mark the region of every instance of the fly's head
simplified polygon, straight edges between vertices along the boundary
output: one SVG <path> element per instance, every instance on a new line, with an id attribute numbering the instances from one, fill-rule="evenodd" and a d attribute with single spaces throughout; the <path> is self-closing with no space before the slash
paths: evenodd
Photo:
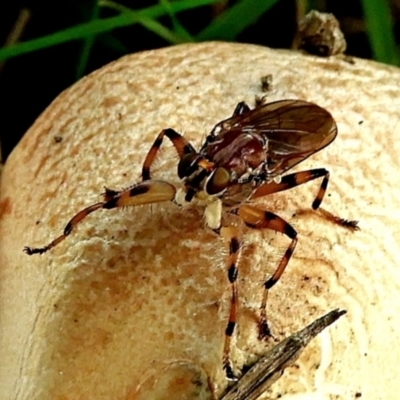
<path id="1" fill-rule="evenodd" d="M 178 177 L 183 180 L 186 188 L 186 193 L 185 200 L 190 202 L 196 194 L 199 198 L 212 197 L 221 197 L 229 185 L 230 178 L 229 173 L 226 169 L 218 166 L 214 163 L 206 159 L 205 157 L 198 153 L 190 153 L 183 156 L 178 165 Z"/>
<path id="2" fill-rule="evenodd" d="M 186 201 L 191 201 L 195 195 L 200 198 L 206 196 L 221 199 L 225 205 L 234 206 L 246 200 L 250 195 L 264 173 L 266 158 L 266 148 L 267 144 L 263 138 L 255 132 L 245 132 L 239 129 L 233 129 L 217 135 L 212 134 L 208 136 L 199 153 L 190 153 L 182 157 L 178 165 L 178 176 L 184 180 L 186 188 Z"/>

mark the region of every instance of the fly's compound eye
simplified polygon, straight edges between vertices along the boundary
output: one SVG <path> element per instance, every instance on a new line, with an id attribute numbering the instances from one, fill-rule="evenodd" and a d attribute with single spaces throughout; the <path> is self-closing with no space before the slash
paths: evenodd
<path id="1" fill-rule="evenodd" d="M 207 144 L 214 142 L 216 137 L 214 134 L 209 134 L 206 138 L 206 143 L 209 143 Z"/>
<path id="2" fill-rule="evenodd" d="M 222 192 L 226 189 L 228 185 L 230 180 L 230 176 L 228 172 L 225 168 L 217 167 L 209 176 L 205 184 L 205 190 L 208 194 L 213 195 L 218 194 Z"/>
<path id="3" fill-rule="evenodd" d="M 182 179 L 191 175 L 198 169 L 198 160 L 202 157 L 198 154 L 194 153 L 190 153 L 183 156 L 178 165 L 178 170 L 177 172 L 180 179 Z"/>

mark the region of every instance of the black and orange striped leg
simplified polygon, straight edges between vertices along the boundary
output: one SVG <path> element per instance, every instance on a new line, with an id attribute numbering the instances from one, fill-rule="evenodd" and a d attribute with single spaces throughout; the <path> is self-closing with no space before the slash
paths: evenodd
<path id="1" fill-rule="evenodd" d="M 312 204 L 312 208 L 316 210 L 320 207 L 327 189 L 330 175 L 326 169 L 322 168 L 308 170 L 287 175 L 282 177 L 279 183 L 273 181 L 268 183 L 262 184 L 255 192 L 252 197 L 252 199 L 287 190 L 319 178 L 323 177 L 323 179 L 317 195 Z M 351 230 L 358 230 L 357 221 L 347 220 L 336 216 L 325 210 L 319 210 L 323 215 L 332 221 Z"/>
<path id="2" fill-rule="evenodd" d="M 195 153 L 195 150 L 191 144 L 181 135 L 173 129 L 168 128 L 161 131 L 158 135 L 150 149 L 146 157 L 142 167 L 142 179 L 143 181 L 151 179 L 150 169 L 159 150 L 163 141 L 164 136 L 170 139 L 178 154 L 180 159 L 186 154 Z"/>
<path id="3" fill-rule="evenodd" d="M 41 254 L 46 252 L 57 245 L 70 235 L 76 225 L 93 212 L 99 209 L 111 209 L 119 207 L 124 207 L 155 203 L 165 201 L 170 201 L 174 199 L 176 191 L 175 187 L 167 182 L 153 180 L 155 181 L 147 181 L 118 192 L 107 189 L 104 195 L 104 201 L 92 205 L 78 212 L 67 224 L 64 229 L 63 234 L 44 247 L 38 248 L 25 247 L 23 251 L 29 255 L 36 254 Z"/>
<path id="4" fill-rule="evenodd" d="M 230 355 L 231 347 L 231 339 L 234 332 L 237 320 L 238 300 L 237 279 L 238 273 L 238 269 L 237 265 L 241 246 L 241 240 L 239 230 L 235 226 L 222 227 L 219 234 L 225 239 L 228 245 L 228 251 L 227 266 L 228 278 L 231 285 L 232 294 L 231 295 L 231 302 L 229 316 L 229 320 L 225 332 L 225 338 L 223 354 L 223 370 L 224 368 L 228 380 L 237 380 L 237 378 L 233 372 Z"/>
<path id="5" fill-rule="evenodd" d="M 262 301 L 260 309 L 259 332 L 259 340 L 269 336 L 272 336 L 267 321 L 267 308 L 268 292 L 276 283 L 280 278 L 284 271 L 294 251 L 297 241 L 297 232 L 292 226 L 280 217 L 270 212 L 258 209 L 251 206 L 246 205 L 239 208 L 238 214 L 249 227 L 257 229 L 270 229 L 284 234 L 290 238 L 291 242 L 284 254 L 277 268 L 271 277 L 265 281 Z"/>
<path id="6" fill-rule="evenodd" d="M 283 191 L 288 190 L 316 179 L 323 177 L 323 180 L 321 184 L 320 188 L 316 197 L 312 204 L 312 209 L 317 209 L 320 205 L 323 199 L 328 185 L 330 173 L 326 169 L 322 168 L 310 170 L 290 174 L 282 177 L 279 183 L 274 181 L 260 185 L 257 189 L 251 198 L 256 198 Z"/>

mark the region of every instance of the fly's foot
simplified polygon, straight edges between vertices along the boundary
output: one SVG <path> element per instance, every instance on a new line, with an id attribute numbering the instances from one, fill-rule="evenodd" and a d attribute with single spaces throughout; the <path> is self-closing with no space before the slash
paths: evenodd
<path id="1" fill-rule="evenodd" d="M 223 368 L 225 372 L 226 376 L 226 379 L 230 381 L 234 381 L 234 382 L 238 381 L 238 378 L 233 372 L 232 366 L 230 360 L 224 360 L 223 363 Z"/>
<path id="2" fill-rule="evenodd" d="M 270 338 L 275 339 L 273 335 L 272 334 L 267 321 L 266 318 L 261 317 L 258 326 L 259 330 L 258 339 L 261 340 L 267 340 Z"/>
<path id="3" fill-rule="evenodd" d="M 42 254 L 46 252 L 49 249 L 45 247 L 43 248 L 33 248 L 26 246 L 25 246 L 23 250 L 26 254 L 30 255 L 37 254 Z"/>
<path id="4" fill-rule="evenodd" d="M 333 215 L 332 213 L 322 208 L 317 209 L 321 215 L 322 215 L 329 220 L 351 231 L 356 231 L 360 229 L 358 225 L 358 221 L 356 220 L 350 220 Z"/>
<path id="5" fill-rule="evenodd" d="M 238 381 L 238 377 L 234 374 L 232 369 L 231 366 L 227 366 L 224 368 L 226 375 L 226 379 L 230 381 L 236 382 Z"/>
<path id="6" fill-rule="evenodd" d="M 104 192 L 102 194 L 103 198 L 105 202 L 110 200 L 118 194 L 119 194 L 119 192 L 109 188 L 105 187 L 104 188 Z"/>

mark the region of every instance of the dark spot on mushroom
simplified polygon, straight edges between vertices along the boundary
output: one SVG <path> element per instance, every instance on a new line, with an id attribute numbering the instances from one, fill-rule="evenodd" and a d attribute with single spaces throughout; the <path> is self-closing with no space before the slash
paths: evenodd
<path id="1" fill-rule="evenodd" d="M 6 197 L 0 201 L 0 217 L 4 215 L 11 214 L 12 210 L 11 200 L 10 197 Z"/>

